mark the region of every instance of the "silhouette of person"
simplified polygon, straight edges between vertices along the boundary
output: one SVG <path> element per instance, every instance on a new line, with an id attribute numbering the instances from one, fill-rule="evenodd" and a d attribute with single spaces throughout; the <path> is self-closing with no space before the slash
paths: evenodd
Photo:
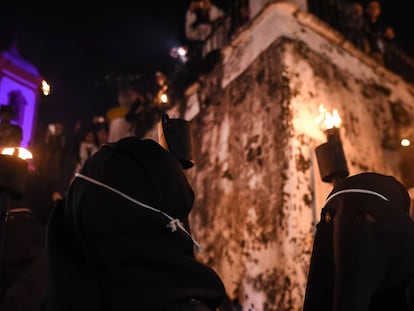
<path id="1" fill-rule="evenodd" d="M 345 35 L 349 41 L 351 41 L 355 46 L 364 51 L 368 50 L 367 49 L 366 42 L 363 31 L 364 31 L 364 21 L 365 23 L 364 14 L 364 9 L 361 3 L 357 2 L 352 2 L 346 7 L 345 16 Z"/>
<path id="2" fill-rule="evenodd" d="M 414 299 L 414 265 L 414 223 L 410 215 L 410 197 L 403 184 L 394 177 L 373 172 L 364 172 L 346 178 L 340 181 L 329 194 L 321 211 L 321 215 L 314 240 L 303 311 L 335 311 L 339 310 L 370 311 L 390 310 L 401 311 L 412 310 Z"/>
<path id="3" fill-rule="evenodd" d="M 132 108 L 133 104 L 143 96 L 139 90 L 137 85 L 138 83 L 139 77 L 132 76 L 128 75 L 123 75 L 118 78 L 118 91 L 117 95 L 118 105 L 108 110 L 106 114 L 106 117 L 108 121 L 108 133 L 107 142 L 114 142 L 124 137 L 133 136 L 133 130 L 130 122 L 125 118 L 128 113 Z"/>
<path id="4" fill-rule="evenodd" d="M 0 116 L 1 120 L 0 125 L 0 148 L 7 147 L 16 147 L 20 146 L 23 134 L 22 128 L 18 125 L 12 123 L 14 115 L 14 111 L 11 105 L 0 105 Z"/>
<path id="5" fill-rule="evenodd" d="M 393 40 L 395 37 L 395 33 L 392 27 L 386 26 L 383 20 L 382 15 L 382 11 L 381 4 L 378 0 L 373 0 L 368 2 L 365 11 L 364 34 L 368 43 L 366 52 L 369 54 L 380 63 L 384 65 L 384 57 L 387 41 Z"/>
<path id="6" fill-rule="evenodd" d="M 178 311 L 190 310 L 212 311 L 226 301 L 225 288 L 218 275 L 209 267 L 196 260 L 194 251 L 198 244 L 191 236 L 188 217 L 193 205 L 194 194 L 182 170 L 192 167 L 189 135 L 185 135 L 175 124 L 188 125 L 184 120 L 171 120 L 163 115 L 159 143 L 151 139 L 144 139 L 146 132 L 154 127 L 160 119 L 160 113 L 151 106 L 144 106 L 131 121 L 136 134 L 105 145 L 87 160 L 71 185 L 64 203 L 54 209 L 49 221 L 47 242 L 50 277 L 46 307 L 47 311 L 126 310 Z"/>

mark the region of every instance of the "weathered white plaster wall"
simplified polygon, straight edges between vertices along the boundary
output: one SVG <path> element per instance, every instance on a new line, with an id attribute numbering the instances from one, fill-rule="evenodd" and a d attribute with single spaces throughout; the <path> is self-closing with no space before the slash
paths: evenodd
<path id="1" fill-rule="evenodd" d="M 332 185 L 320 181 L 319 171 L 314 153 L 315 148 L 327 139 L 315 121 L 319 114 L 319 105 L 323 104 L 328 110 L 337 108 L 343 121 L 341 136 L 351 175 L 363 171 L 374 171 L 400 177 L 399 150 L 383 148 L 386 140 L 398 138 L 399 117 L 406 115 L 410 121 L 414 115 L 414 88 L 380 66 L 347 43 L 342 37 L 294 5 L 283 3 L 276 3 L 266 7 L 244 32 L 240 33 L 228 47 L 223 50 L 223 60 L 189 98 L 185 117 L 193 122 L 195 141 L 195 166 L 186 172 L 197 196 L 191 218 L 194 235 L 202 243 L 203 249 L 197 256 L 212 267 L 221 275 L 231 298 L 238 298 L 245 310 L 301 310 L 303 301 L 314 230 L 324 200 Z"/>

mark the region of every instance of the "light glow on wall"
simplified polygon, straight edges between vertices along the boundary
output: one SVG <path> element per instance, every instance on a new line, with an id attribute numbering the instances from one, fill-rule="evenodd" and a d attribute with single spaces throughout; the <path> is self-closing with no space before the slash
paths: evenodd
<path id="1" fill-rule="evenodd" d="M 405 138 L 403 138 L 400 143 L 402 145 L 400 146 L 406 147 L 410 146 L 411 143 L 409 139 Z"/>

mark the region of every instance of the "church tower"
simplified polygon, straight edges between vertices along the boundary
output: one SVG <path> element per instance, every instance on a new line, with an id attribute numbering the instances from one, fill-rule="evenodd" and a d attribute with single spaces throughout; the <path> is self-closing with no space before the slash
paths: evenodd
<path id="1" fill-rule="evenodd" d="M 13 123 L 20 125 L 23 130 L 23 137 L 21 146 L 28 148 L 32 138 L 32 134 L 34 134 L 39 101 L 40 97 L 40 89 L 42 79 L 37 68 L 32 64 L 21 56 L 14 41 L 9 49 L 4 51 L 0 51 L 0 104 L 10 104 L 14 108 L 15 116 Z"/>

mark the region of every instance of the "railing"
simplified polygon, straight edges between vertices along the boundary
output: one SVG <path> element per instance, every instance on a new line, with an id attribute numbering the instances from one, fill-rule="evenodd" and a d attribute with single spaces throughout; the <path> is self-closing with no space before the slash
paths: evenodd
<path id="1" fill-rule="evenodd" d="M 396 45 L 389 44 L 386 54 L 386 61 L 385 66 L 390 70 L 401 76 L 403 78 L 409 83 L 414 84 L 414 59 L 409 55 L 402 49 Z"/>
<path id="2" fill-rule="evenodd" d="M 247 21 L 245 9 L 248 9 L 248 0 L 234 0 L 224 9 L 226 16 L 216 23 L 211 34 L 202 42 L 189 43 L 189 60 L 185 63 L 178 63 L 172 78 L 173 84 L 170 89 L 175 89 L 175 98 L 180 101 L 186 89 L 193 83 L 203 79 L 203 75 L 209 72 L 214 66 L 220 55 L 220 49 L 226 45 L 230 41 L 232 37 Z M 309 13 L 313 14 L 340 33 L 362 51 L 366 50 L 362 43 L 354 40 L 353 33 L 350 32 L 348 11 L 349 5 L 345 0 L 308 0 L 308 9 Z M 393 41 L 384 42 L 380 63 L 390 70 L 399 75 L 408 82 L 414 84 L 414 59 Z"/>

